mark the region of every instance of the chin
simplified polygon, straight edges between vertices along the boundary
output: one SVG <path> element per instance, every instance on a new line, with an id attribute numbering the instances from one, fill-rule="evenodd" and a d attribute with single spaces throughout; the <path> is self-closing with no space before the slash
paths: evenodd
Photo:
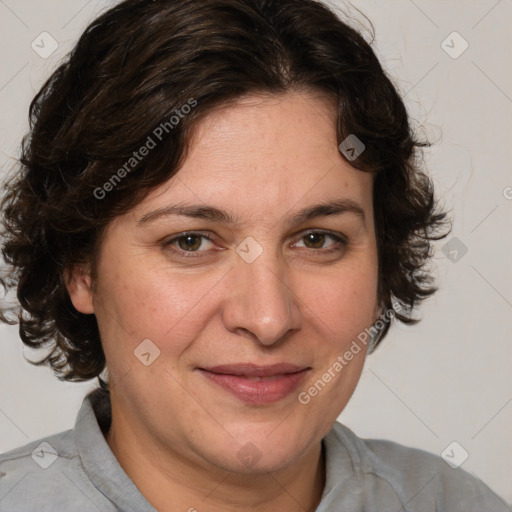
<path id="1" fill-rule="evenodd" d="M 223 456 L 223 460 L 217 462 L 215 465 L 223 470 L 242 475 L 249 475 L 253 476 L 258 475 L 264 475 L 286 469 L 289 466 L 296 460 L 298 454 L 290 454 L 285 457 L 275 457 L 275 455 L 269 458 L 262 455 L 261 458 L 257 455 L 252 459 L 246 456 L 241 461 L 236 455 L 227 459 Z"/>
<path id="2" fill-rule="evenodd" d="M 214 465 L 224 470 L 239 474 L 262 475 L 284 469 L 293 464 L 308 448 L 307 442 L 291 439 L 289 435 L 280 436 L 276 435 L 274 439 L 263 435 L 260 440 L 256 439 L 244 442 L 235 438 L 231 439 L 228 444 L 224 446 L 221 453 L 210 454 L 210 457 L 205 457 Z"/>

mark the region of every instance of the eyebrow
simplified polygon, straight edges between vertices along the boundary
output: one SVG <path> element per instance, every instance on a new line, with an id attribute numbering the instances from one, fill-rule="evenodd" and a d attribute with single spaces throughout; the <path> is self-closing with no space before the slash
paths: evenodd
<path id="1" fill-rule="evenodd" d="M 231 225 L 236 225 L 239 221 L 232 213 L 208 205 L 193 204 L 189 205 L 172 205 L 163 207 L 149 212 L 142 216 L 136 224 L 140 227 L 163 217 L 176 216 L 183 216 Z M 307 207 L 295 213 L 286 221 L 288 225 L 297 225 L 316 218 L 349 213 L 357 215 L 366 227 L 366 221 L 364 209 L 360 205 L 354 201 L 349 199 L 341 199 L 329 201 Z"/>

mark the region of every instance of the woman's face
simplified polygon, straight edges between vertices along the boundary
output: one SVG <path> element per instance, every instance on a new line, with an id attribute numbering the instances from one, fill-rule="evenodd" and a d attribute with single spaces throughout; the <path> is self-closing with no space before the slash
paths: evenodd
<path id="1" fill-rule="evenodd" d="M 332 369 L 359 334 L 375 320 L 377 312 L 377 255 L 372 206 L 372 175 L 352 168 L 340 155 L 335 135 L 335 103 L 309 93 L 289 93 L 281 96 L 248 96 L 236 104 L 212 113 L 199 124 L 186 161 L 177 174 L 130 211 L 110 223 L 99 255 L 97 289 L 91 294 L 88 279 L 77 278 L 69 288 L 75 308 L 96 314 L 109 370 L 114 418 L 122 422 L 151 450 L 156 447 L 189 462 L 239 472 L 266 472 L 284 468 L 319 444 L 349 400 L 360 376 L 366 352 L 364 348 L 338 371 Z M 316 206 L 333 202 L 338 206 L 314 212 Z M 318 381 L 315 394 L 307 391 Z M 331 369 L 331 378 L 323 377 Z"/>

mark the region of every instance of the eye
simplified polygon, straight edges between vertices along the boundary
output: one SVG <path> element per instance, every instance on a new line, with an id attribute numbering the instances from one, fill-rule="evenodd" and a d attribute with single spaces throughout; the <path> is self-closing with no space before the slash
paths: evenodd
<path id="1" fill-rule="evenodd" d="M 194 232 L 186 232 L 173 237 L 162 244 L 165 249 L 169 249 L 181 256 L 186 257 L 201 257 L 208 249 L 208 244 L 212 245 L 214 244 L 210 236 L 204 233 Z M 342 251 L 346 248 L 347 242 L 346 238 L 342 235 L 320 230 L 313 230 L 301 236 L 300 240 L 304 240 L 304 247 L 311 251 L 322 254 Z M 330 239 L 335 242 L 325 248 L 324 244 Z M 294 243 L 294 247 L 299 246 Z"/>
<path id="2" fill-rule="evenodd" d="M 184 256 L 189 256 L 185 253 L 204 252 L 204 239 L 211 244 L 212 242 L 211 238 L 207 235 L 202 233 L 188 232 L 174 237 L 171 239 L 164 242 L 163 246 L 166 248 L 170 247 L 177 252 L 181 253 Z M 203 250 L 199 250 L 201 247 Z"/>
<path id="3" fill-rule="evenodd" d="M 305 240 L 305 247 L 314 251 L 321 252 L 317 250 L 323 249 L 324 244 L 329 238 L 335 241 L 335 243 L 325 250 L 321 251 L 322 252 L 327 253 L 339 250 L 343 250 L 347 244 L 345 237 L 326 231 L 320 231 L 311 231 L 302 236 L 300 240 Z"/>

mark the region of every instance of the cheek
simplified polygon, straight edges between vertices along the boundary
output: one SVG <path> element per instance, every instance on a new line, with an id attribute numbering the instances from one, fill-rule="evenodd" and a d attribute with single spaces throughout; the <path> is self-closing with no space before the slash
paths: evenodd
<path id="1" fill-rule="evenodd" d="M 345 267 L 327 278 L 311 280 L 308 286 L 312 291 L 307 302 L 311 309 L 310 323 L 315 336 L 311 338 L 314 342 L 315 370 L 308 382 L 299 390 L 297 397 L 302 412 L 310 417 L 322 418 L 326 428 L 337 418 L 348 402 L 358 383 L 365 360 L 366 346 L 357 336 L 373 323 L 377 296 L 377 272 L 373 263 L 369 261 L 368 265 L 355 265 L 351 268 Z"/>
<path id="2" fill-rule="evenodd" d="M 97 295 L 98 301 L 97 316 L 106 354 L 110 353 L 113 361 L 132 356 L 135 348 L 145 339 L 151 339 L 164 354 L 179 354 L 191 343 L 205 327 L 215 295 L 215 284 L 220 277 L 205 274 L 193 275 L 182 272 L 169 272 L 168 268 L 153 268 L 144 265 L 124 264 L 118 261 L 116 265 L 112 264 L 102 270 L 105 279 L 99 285 Z M 106 304 L 107 310 L 101 306 Z"/>
<path id="3" fill-rule="evenodd" d="M 374 316 L 377 303 L 377 270 L 371 265 L 350 268 L 348 267 L 320 280 L 308 278 L 304 285 L 304 295 L 308 297 L 305 301 L 314 316 L 319 319 L 319 326 L 324 325 L 322 329 L 338 348 L 345 343 L 350 343 L 357 335 L 374 321 Z"/>

